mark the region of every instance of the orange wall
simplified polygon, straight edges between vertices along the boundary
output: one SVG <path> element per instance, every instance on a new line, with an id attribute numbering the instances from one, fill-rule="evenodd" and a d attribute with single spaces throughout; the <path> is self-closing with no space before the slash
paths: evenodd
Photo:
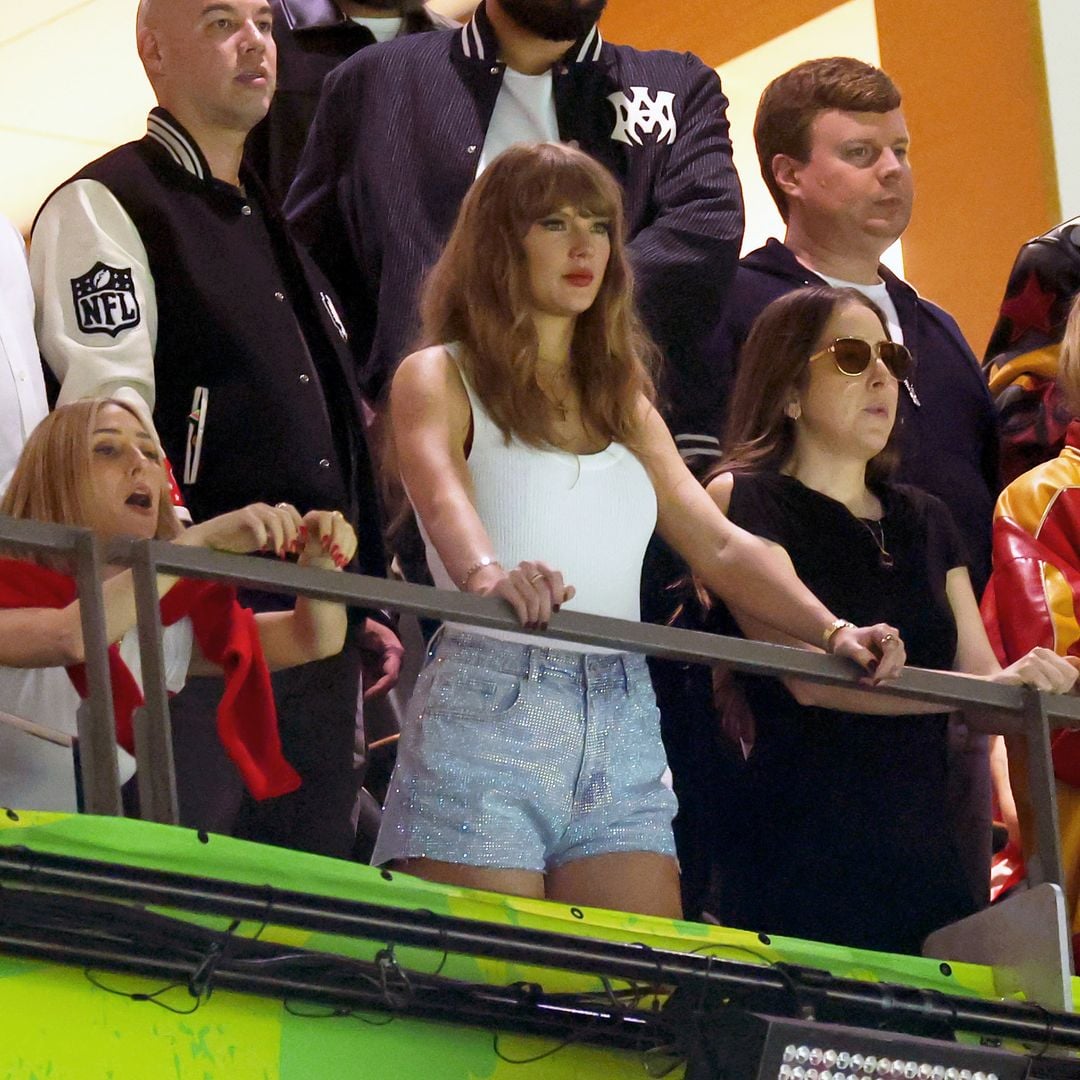
<path id="1" fill-rule="evenodd" d="M 1012 261 L 1020 244 L 1057 223 L 1060 213 L 1037 5 L 1027 0 L 877 0 L 882 66 L 893 74 L 903 91 L 906 114 L 912 133 L 917 186 L 916 211 L 904 243 L 906 271 L 922 292 L 944 303 L 956 316 L 980 355 L 989 335 Z"/>
<path id="2" fill-rule="evenodd" d="M 882 64 L 903 90 L 905 113 L 912 133 L 917 189 L 915 217 L 904 239 L 905 272 L 921 293 L 942 304 L 956 316 L 978 355 L 985 347 L 1011 264 L 1020 243 L 1056 224 L 1060 216 L 1037 5 L 1029 0 L 876 0 Z M 610 0 L 601 27 L 609 39 L 639 46 L 691 50 L 714 67 L 837 5 L 839 0 L 748 0 L 739 4 L 715 4 L 702 0 Z"/>

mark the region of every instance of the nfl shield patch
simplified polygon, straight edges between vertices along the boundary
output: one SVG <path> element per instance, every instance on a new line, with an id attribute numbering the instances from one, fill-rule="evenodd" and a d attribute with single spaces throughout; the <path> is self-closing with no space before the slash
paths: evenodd
<path id="1" fill-rule="evenodd" d="M 105 333 L 114 338 L 123 331 L 139 325 L 141 318 L 130 268 L 120 269 L 97 262 L 86 274 L 71 280 L 73 303 L 78 327 L 84 334 Z"/>

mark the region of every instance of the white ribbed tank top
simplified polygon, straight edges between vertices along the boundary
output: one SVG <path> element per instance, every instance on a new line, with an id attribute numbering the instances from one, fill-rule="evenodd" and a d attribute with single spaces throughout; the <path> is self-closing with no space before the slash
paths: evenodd
<path id="1" fill-rule="evenodd" d="M 564 608 L 636 621 L 640 620 L 640 582 L 643 557 L 656 522 L 657 504 L 652 484 L 640 460 L 622 444 L 613 443 L 598 453 L 581 455 L 553 448 L 538 448 L 504 437 L 462 372 L 472 411 L 473 437 L 467 463 L 474 484 L 476 508 L 492 542 L 494 556 L 508 571 L 524 560 L 540 560 L 563 573 L 565 582 L 575 587 L 576 595 Z M 428 565 L 436 586 L 451 589 L 459 587 L 450 577 L 421 523 Z M 509 640 L 537 643 L 535 636 L 485 630 L 476 632 Z M 549 641 L 550 646 L 586 652 L 586 647 L 572 642 Z M 447 351 L 457 361 L 459 346 L 447 345 Z M 591 645 L 587 651 L 602 651 Z"/>

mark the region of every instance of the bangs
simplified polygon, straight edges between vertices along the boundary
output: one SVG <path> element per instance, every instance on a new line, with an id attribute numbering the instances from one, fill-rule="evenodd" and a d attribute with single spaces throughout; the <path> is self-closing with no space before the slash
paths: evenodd
<path id="1" fill-rule="evenodd" d="M 548 214 L 568 206 L 590 216 L 615 220 L 619 217 L 621 204 L 620 194 L 615 182 L 600 165 L 589 159 L 584 160 L 552 155 L 548 160 L 540 162 L 532 176 L 524 178 L 515 201 L 515 216 L 525 229 L 534 222 Z"/>

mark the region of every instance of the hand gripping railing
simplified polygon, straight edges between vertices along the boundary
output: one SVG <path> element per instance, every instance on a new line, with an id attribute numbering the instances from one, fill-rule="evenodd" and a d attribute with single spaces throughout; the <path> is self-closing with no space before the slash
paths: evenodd
<path id="1" fill-rule="evenodd" d="M 158 541 L 113 541 L 103 557 L 97 540 L 88 531 L 0 517 L 0 541 L 6 549 L 74 555 L 80 595 L 90 694 L 79 711 L 84 807 L 90 813 L 113 814 L 120 812 L 114 730 L 106 651 L 104 613 L 99 571 L 104 561 L 133 568 L 145 701 L 135 718 L 136 753 L 142 817 L 175 824 L 178 816 L 156 579 L 157 572 L 225 581 L 240 585 L 370 608 L 383 608 L 503 630 L 522 629 L 503 601 L 395 581 L 309 568 L 272 560 L 233 555 Z M 1050 752 L 1050 731 L 1062 728 L 1080 728 L 1080 699 L 990 683 L 960 675 L 907 667 L 888 687 L 888 694 L 941 705 L 944 711 L 963 710 L 969 726 L 979 731 L 1026 736 L 1029 776 L 1039 856 L 1028 868 L 1032 884 L 1063 881 L 1053 770 Z M 720 663 L 744 672 L 771 676 L 794 675 L 824 684 L 853 685 L 859 676 L 849 662 L 800 649 L 563 610 L 552 617 L 548 631 L 536 635 L 692 662 Z"/>

